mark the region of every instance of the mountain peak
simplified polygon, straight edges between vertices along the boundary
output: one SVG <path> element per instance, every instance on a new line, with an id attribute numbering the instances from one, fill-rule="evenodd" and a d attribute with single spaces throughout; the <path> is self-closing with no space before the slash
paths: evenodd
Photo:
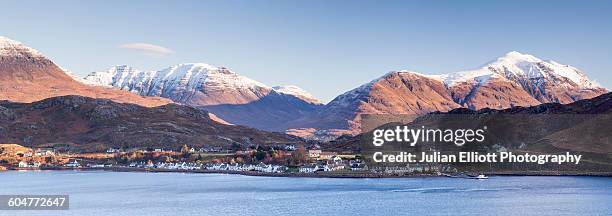
<path id="1" fill-rule="evenodd" d="M 204 63 L 185 63 L 183 64 L 178 64 L 156 72 L 154 78 L 156 80 L 172 80 L 172 82 L 181 83 L 181 85 L 185 85 L 189 89 L 200 89 L 206 82 L 206 86 L 210 89 L 232 89 L 255 88 L 264 88 L 269 89 L 269 87 L 264 84 L 241 75 L 237 74 L 229 69 L 224 67 L 218 67 Z"/>
<path id="2" fill-rule="evenodd" d="M 132 67 L 128 65 L 116 65 L 104 71 L 99 71 L 93 72 L 89 74 L 81 80 L 78 80 L 86 84 L 91 85 L 97 86 L 112 87 L 116 83 L 120 85 L 120 86 L 125 84 L 124 81 L 130 77 L 141 72 L 141 71 Z"/>
<path id="3" fill-rule="evenodd" d="M 169 103 L 168 99 L 142 97 L 128 92 L 90 86 L 82 84 L 79 79 L 74 77 L 74 74 L 65 69 L 60 67 L 42 55 L 37 51 L 24 45 L 20 42 L 9 39 L 5 37 L 0 37 L 0 87 L 0 100 L 6 100 L 29 103 L 51 97 L 66 95 L 78 95 L 96 98 L 105 98 L 124 103 L 131 103 L 138 104 L 142 106 L 157 106 Z"/>
<path id="4" fill-rule="evenodd" d="M 228 69 L 223 67 L 218 67 L 204 63 L 181 63 L 159 70 L 142 71 L 125 65 L 121 65 L 113 67 L 108 70 L 91 73 L 84 78 L 86 84 L 110 87 L 134 92 L 144 96 L 152 96 L 173 97 L 179 102 L 185 103 L 192 100 L 201 105 L 210 105 L 210 103 L 223 103 L 220 98 L 218 100 L 209 95 L 205 97 L 211 101 L 198 100 L 208 94 L 221 94 L 225 91 L 228 95 L 235 93 L 236 95 L 229 97 L 227 103 L 246 103 L 247 99 L 243 100 L 239 98 L 247 98 L 251 99 L 261 97 L 272 89 L 261 83 L 244 76 L 239 75 Z M 173 95 L 178 92 L 182 92 L 180 97 Z"/>
<path id="5" fill-rule="evenodd" d="M 32 57 L 43 57 L 43 55 L 38 51 L 32 48 L 26 46 L 22 43 L 3 36 L 0 36 L 0 56 L 23 57 L 29 56 Z"/>
<path id="6" fill-rule="evenodd" d="M 293 85 L 289 85 L 287 86 L 276 86 L 272 87 L 273 90 L 279 93 L 290 95 L 294 96 L 311 103 L 314 104 L 321 104 L 321 102 L 316 98 L 308 92 L 303 89 L 298 87 L 298 86 Z"/>
<path id="7" fill-rule="evenodd" d="M 0 36 L 0 47 L 2 47 L 12 45 L 24 45 L 21 42 L 13 40 L 9 38 L 4 36 Z"/>
<path id="8" fill-rule="evenodd" d="M 133 68 L 131 66 L 126 64 L 121 64 L 123 65 L 117 65 L 112 68 L 116 68 L 119 69 L 122 68 Z"/>
<path id="9" fill-rule="evenodd" d="M 517 79 L 529 80 L 548 79 L 549 81 L 563 79 L 569 80 L 582 89 L 590 89 L 601 88 L 601 86 L 587 77 L 585 73 L 574 67 L 548 60 L 546 61 L 529 54 L 526 54 L 515 51 L 511 51 L 491 62 L 477 69 L 444 74 L 437 76 L 447 85 L 452 86 L 461 83 L 475 81 L 479 83 L 483 83 L 488 81 L 492 78 L 500 78 L 516 80 Z"/>
<path id="10" fill-rule="evenodd" d="M 528 61 L 533 62 L 542 61 L 542 60 L 532 55 L 528 54 L 521 53 L 517 51 L 510 51 L 503 56 L 499 58 L 498 57 L 498 61 L 503 60 L 522 61 Z"/>
<path id="11" fill-rule="evenodd" d="M 206 68 L 211 70 L 220 68 L 206 63 L 182 63 L 180 64 L 174 65 L 177 67 L 195 67 Z"/>
<path id="12" fill-rule="evenodd" d="M 532 79 L 551 78 L 556 79 L 561 78 L 565 78 L 573 82 L 583 89 L 601 88 L 601 86 L 588 78 L 586 74 L 574 67 L 568 65 L 564 65 L 551 60 L 543 60 L 532 55 L 522 53 L 515 51 L 511 51 L 502 57 L 478 70 L 482 71 L 485 70 L 505 77 L 511 79 L 514 77 L 523 77 L 527 79 Z"/>

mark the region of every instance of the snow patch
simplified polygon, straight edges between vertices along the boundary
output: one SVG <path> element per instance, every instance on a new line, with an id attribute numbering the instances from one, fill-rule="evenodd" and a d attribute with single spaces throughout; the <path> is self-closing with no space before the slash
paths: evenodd
<path id="1" fill-rule="evenodd" d="M 18 41 L 13 40 L 3 36 L 0 36 L 0 56 L 23 57 L 27 56 L 38 57 L 45 57 L 40 52 L 32 48 L 26 46 L 20 42 Z"/>
<path id="2" fill-rule="evenodd" d="M 321 102 L 316 98 L 308 92 L 296 86 L 292 85 L 287 85 L 289 86 L 276 86 L 272 87 L 273 90 L 279 93 L 296 96 L 296 97 L 304 99 L 310 102 L 316 103 L 317 104 L 321 104 Z"/>

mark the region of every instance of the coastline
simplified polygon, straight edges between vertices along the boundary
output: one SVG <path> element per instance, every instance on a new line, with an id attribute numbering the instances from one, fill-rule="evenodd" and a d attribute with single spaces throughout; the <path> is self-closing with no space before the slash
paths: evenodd
<path id="1" fill-rule="evenodd" d="M 447 177 L 443 175 L 433 174 L 421 174 L 399 175 L 381 174 L 363 171 L 359 172 L 326 172 L 304 173 L 295 172 L 277 173 L 269 173 L 253 171 L 231 171 L 209 170 L 188 170 L 166 169 L 133 168 L 131 167 L 116 167 L 94 168 L 87 167 L 81 168 L 55 167 L 45 167 L 47 168 L 33 169 L 10 169 L 5 171 L 33 170 L 50 171 L 72 170 L 87 171 L 127 172 L 143 172 L 166 173 L 187 173 L 210 174 L 228 174 L 250 176 L 275 177 L 317 178 L 420 178 Z M 489 176 L 574 176 L 597 177 L 612 177 L 612 173 L 606 172 L 560 172 L 528 171 L 498 171 L 494 172 L 479 172 Z"/>

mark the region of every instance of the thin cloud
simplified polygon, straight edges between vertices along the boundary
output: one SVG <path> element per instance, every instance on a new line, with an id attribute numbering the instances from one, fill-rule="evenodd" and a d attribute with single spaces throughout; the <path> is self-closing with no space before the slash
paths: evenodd
<path id="1" fill-rule="evenodd" d="M 170 49 L 157 45 L 146 43 L 126 43 L 128 44 L 123 44 L 119 46 L 119 48 L 137 51 L 145 55 L 153 56 L 158 57 L 168 55 L 173 53 L 174 51 L 170 50 Z"/>

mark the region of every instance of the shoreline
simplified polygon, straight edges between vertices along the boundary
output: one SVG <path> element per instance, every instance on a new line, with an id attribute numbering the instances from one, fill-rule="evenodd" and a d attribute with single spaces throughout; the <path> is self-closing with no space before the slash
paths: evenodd
<path id="1" fill-rule="evenodd" d="M 363 172 L 327 172 L 305 173 L 296 173 L 292 172 L 288 173 L 268 173 L 253 171 L 230 171 L 208 170 L 187 170 L 165 169 L 131 168 L 133 167 L 116 167 L 94 168 L 87 167 L 83 168 L 53 167 L 47 167 L 49 168 L 31 169 L 10 169 L 5 171 L 13 171 L 26 170 L 31 171 L 35 170 L 46 171 L 59 171 L 66 170 L 89 171 L 125 172 L 142 172 L 165 173 L 186 173 L 209 174 L 228 174 L 250 176 L 275 177 L 313 178 L 420 178 L 447 177 L 443 175 L 431 174 L 389 175 L 361 171 Z M 559 172 L 527 171 L 497 171 L 495 172 L 482 172 L 480 173 L 490 176 L 562 176 L 607 177 L 612 177 L 612 173 L 604 172 Z"/>

